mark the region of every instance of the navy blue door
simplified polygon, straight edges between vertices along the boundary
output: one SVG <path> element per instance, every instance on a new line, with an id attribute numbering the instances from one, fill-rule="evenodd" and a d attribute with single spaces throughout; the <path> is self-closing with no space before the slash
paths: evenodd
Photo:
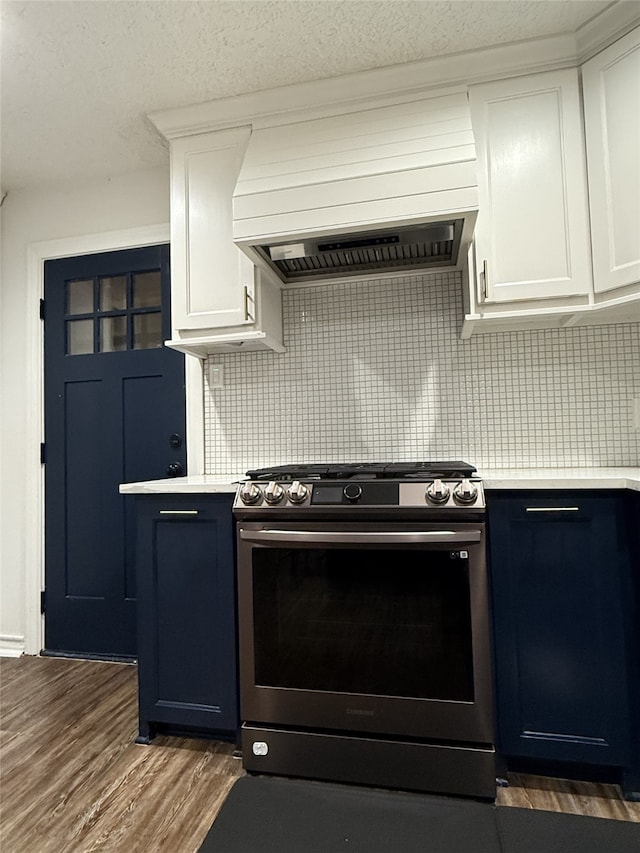
<path id="1" fill-rule="evenodd" d="M 186 466 L 184 356 L 162 345 L 170 335 L 169 246 L 157 246 L 51 261 L 45 263 L 45 573 L 46 581 L 45 650 L 108 657 L 133 657 L 136 653 L 135 604 L 135 524 L 132 502 L 118 493 L 119 483 L 161 478 L 183 472 Z"/>

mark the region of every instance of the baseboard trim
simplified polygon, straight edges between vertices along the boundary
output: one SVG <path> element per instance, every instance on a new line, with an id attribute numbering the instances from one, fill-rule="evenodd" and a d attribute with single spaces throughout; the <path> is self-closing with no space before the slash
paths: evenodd
<path id="1" fill-rule="evenodd" d="M 23 636 L 15 635 L 0 635 L 0 657 L 7 657 L 16 658 L 22 656 L 25 651 L 25 640 Z"/>
<path id="2" fill-rule="evenodd" d="M 68 651 L 53 651 L 44 649 L 40 652 L 40 656 L 71 659 L 78 660 L 87 660 L 103 662 L 131 664 L 137 664 L 137 658 L 130 656 L 109 655 L 99 654 Z"/>

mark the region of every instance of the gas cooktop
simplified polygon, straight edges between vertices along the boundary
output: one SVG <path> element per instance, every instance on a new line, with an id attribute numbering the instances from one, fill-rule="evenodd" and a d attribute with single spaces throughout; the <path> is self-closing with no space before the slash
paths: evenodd
<path id="1" fill-rule="evenodd" d="M 370 480 L 385 479 L 404 479 L 465 478 L 470 477 L 476 472 L 476 468 L 468 463 L 460 461 L 433 461 L 429 462 L 404 462 L 382 463 L 365 462 L 355 463 L 304 464 L 300 463 L 269 467 L 246 471 L 248 479 L 262 481 L 331 480 L 366 479 Z"/>
<path id="2" fill-rule="evenodd" d="M 484 508 L 482 484 L 474 466 L 462 461 L 433 461 L 427 462 L 292 464 L 247 471 L 247 481 L 240 485 L 234 505 L 234 513 L 240 517 L 252 517 L 254 513 L 268 512 L 273 519 L 279 509 L 286 514 L 301 512 L 331 513 L 378 512 L 440 513 L 454 511 L 458 518 L 464 511 L 476 513 Z"/>

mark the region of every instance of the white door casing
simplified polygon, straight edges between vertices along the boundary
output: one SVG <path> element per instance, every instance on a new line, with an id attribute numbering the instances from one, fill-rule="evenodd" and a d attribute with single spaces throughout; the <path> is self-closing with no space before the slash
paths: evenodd
<path id="1" fill-rule="evenodd" d="M 24 534 L 24 654 L 38 654 L 43 647 L 43 618 L 40 612 L 40 595 L 44 582 L 44 471 L 39 459 L 38 448 L 44 437 L 44 355 L 43 324 L 39 317 L 38 306 L 44 292 L 44 264 L 46 260 L 152 245 L 169 242 L 170 235 L 169 224 L 161 224 L 32 243 L 27 246 L 27 304 L 30 308 L 27 324 L 27 355 L 26 374 L 30 379 L 27 390 L 26 446 L 33 449 L 25 461 L 25 498 L 26 508 Z M 188 472 L 193 475 L 204 471 L 204 425 L 202 363 L 193 356 L 185 359 L 186 385 Z"/>

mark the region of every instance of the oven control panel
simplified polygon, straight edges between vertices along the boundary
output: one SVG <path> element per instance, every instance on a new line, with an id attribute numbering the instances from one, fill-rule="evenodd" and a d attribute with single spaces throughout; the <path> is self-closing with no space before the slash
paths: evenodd
<path id="1" fill-rule="evenodd" d="M 331 480 L 312 482 L 295 481 L 246 482 L 240 485 L 234 503 L 234 508 L 267 510 L 280 508 L 295 509 L 341 507 L 348 512 L 350 507 L 374 507 L 400 510 L 404 508 L 432 510 L 443 509 L 461 511 L 465 509 L 484 509 L 485 501 L 481 479 L 469 478 L 441 479 L 435 478 L 419 482 L 406 480 L 351 480 L 347 481 Z"/>
<path id="2" fill-rule="evenodd" d="M 421 506 L 455 508 L 472 508 L 476 509 L 485 507 L 485 502 L 483 486 L 481 479 L 466 478 L 462 479 L 435 479 L 427 483 L 400 482 L 400 506 L 409 507 L 416 507 Z"/>
<path id="3" fill-rule="evenodd" d="M 313 493 L 313 484 L 297 481 L 280 483 L 276 481 L 265 483 L 260 483 L 253 481 L 247 481 L 240 486 L 236 495 L 234 506 L 242 506 L 246 507 L 259 506 L 275 507 L 288 505 L 298 507 L 310 504 Z"/>

